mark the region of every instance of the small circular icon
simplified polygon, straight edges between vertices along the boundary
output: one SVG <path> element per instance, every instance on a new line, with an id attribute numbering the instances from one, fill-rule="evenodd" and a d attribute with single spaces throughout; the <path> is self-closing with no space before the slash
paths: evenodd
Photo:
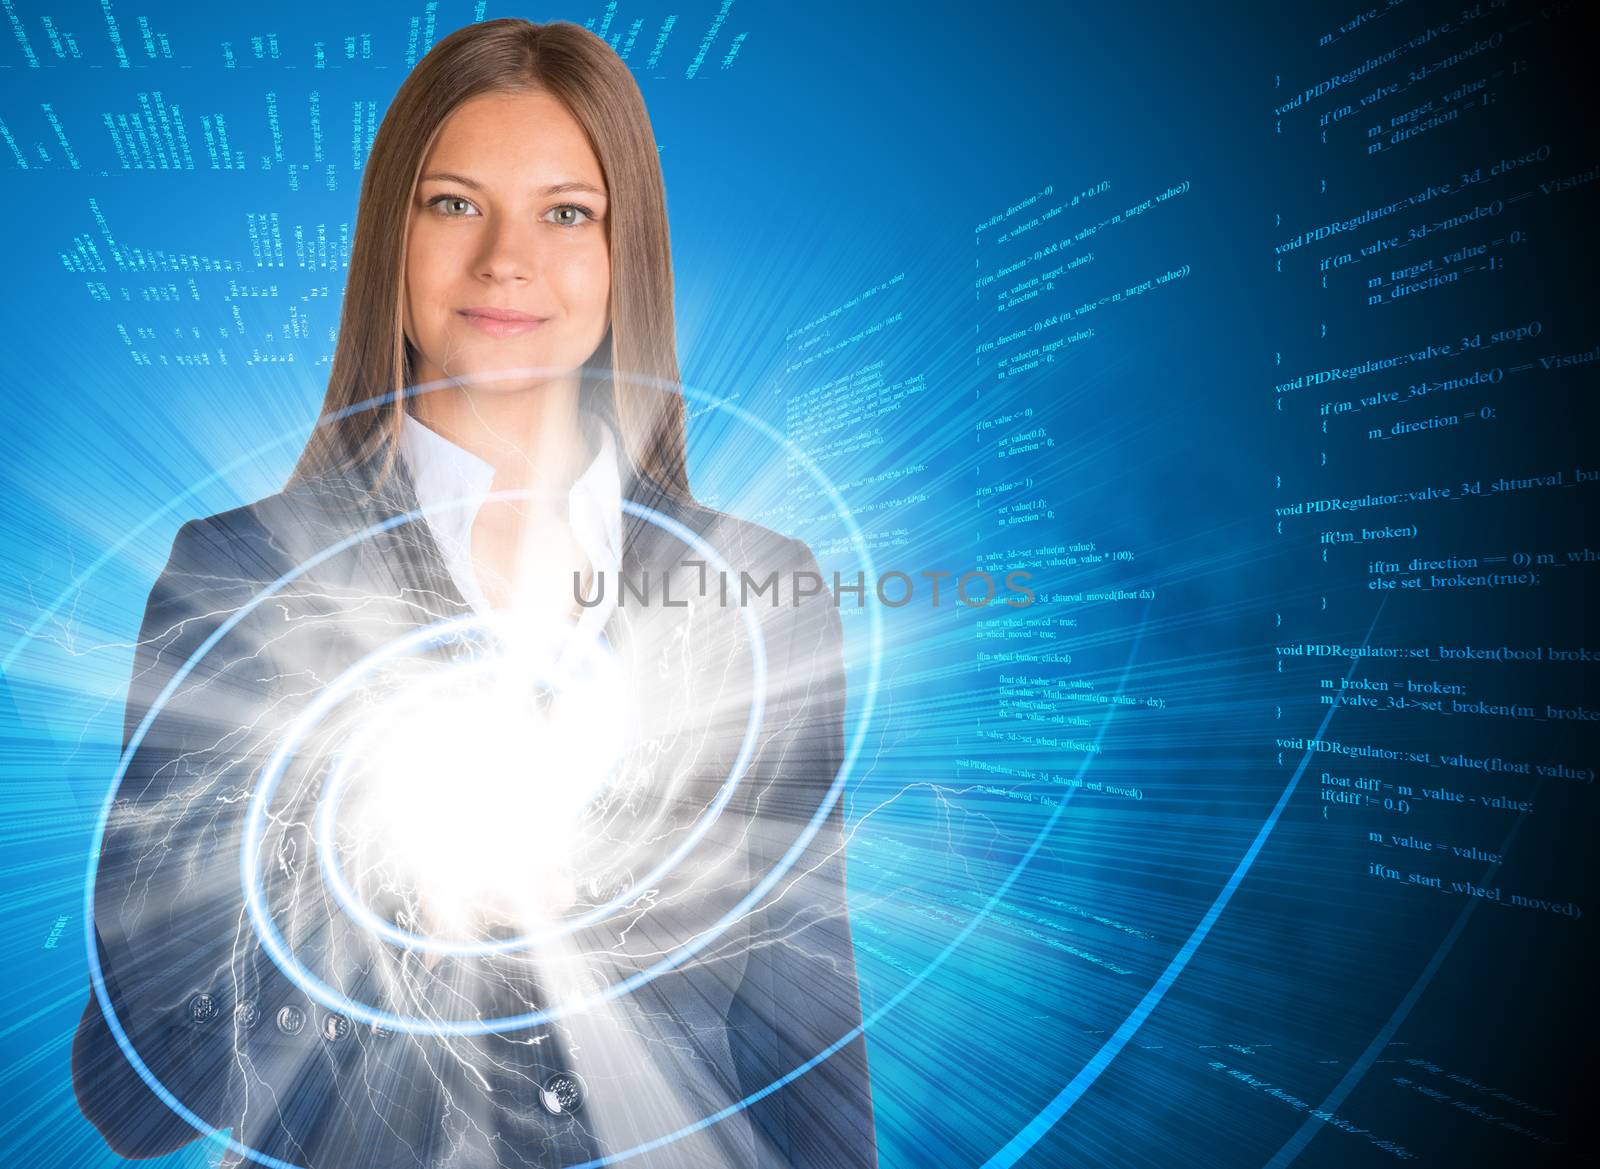
<path id="1" fill-rule="evenodd" d="M 234 1016 L 239 1029 L 246 1031 L 251 1031 L 259 1024 L 261 1015 L 259 1007 L 255 1000 L 244 1000 L 235 1005 Z"/>
<path id="2" fill-rule="evenodd" d="M 322 1033 L 325 1040 L 334 1043 L 342 1041 L 347 1038 L 351 1031 L 352 1025 L 349 1018 L 340 1014 L 330 1013 L 324 1016 L 322 1024 Z"/>
<path id="3" fill-rule="evenodd" d="M 215 997 L 208 993 L 201 992 L 193 995 L 188 1002 L 188 1011 L 191 1020 L 196 1023 L 208 1023 L 214 1020 L 218 1014 L 218 1009 Z"/>
<path id="4" fill-rule="evenodd" d="M 553 1073 L 546 1081 L 542 1089 L 540 1099 L 544 1108 L 553 1115 L 569 1115 L 576 1112 L 582 1105 L 585 1093 L 583 1081 L 577 1074 L 569 1071 Z"/>
<path id="5" fill-rule="evenodd" d="M 279 1031 L 287 1035 L 297 1035 L 303 1030 L 307 1020 L 305 1012 L 299 1007 L 292 1005 L 287 1005 L 280 1009 L 276 1017 L 276 1024 Z"/>

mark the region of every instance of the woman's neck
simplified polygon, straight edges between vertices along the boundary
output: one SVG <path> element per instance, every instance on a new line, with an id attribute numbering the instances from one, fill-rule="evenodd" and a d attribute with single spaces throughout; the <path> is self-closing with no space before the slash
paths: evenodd
<path id="1" fill-rule="evenodd" d="M 419 396 L 412 403 L 413 413 L 428 427 L 495 468 L 494 491 L 532 491 L 531 499 L 561 500 L 592 457 L 579 418 L 579 387 L 577 378 L 552 380 L 526 389 L 448 387 Z"/>

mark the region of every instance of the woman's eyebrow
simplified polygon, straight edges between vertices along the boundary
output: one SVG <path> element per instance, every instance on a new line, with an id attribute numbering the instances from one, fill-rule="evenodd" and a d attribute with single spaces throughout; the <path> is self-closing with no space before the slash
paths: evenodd
<path id="1" fill-rule="evenodd" d="M 572 192 L 579 192 L 605 196 L 606 192 L 602 189 L 581 181 L 570 181 L 543 188 L 542 194 L 547 196 Z"/>
<path id="2" fill-rule="evenodd" d="M 568 181 L 545 187 L 537 193 L 546 196 L 575 192 L 581 192 L 603 196 L 607 193 L 602 189 L 581 181 Z M 421 181 L 431 181 L 452 182 L 476 190 L 483 190 L 482 185 L 465 176 L 449 172 L 436 172 L 422 176 Z"/>

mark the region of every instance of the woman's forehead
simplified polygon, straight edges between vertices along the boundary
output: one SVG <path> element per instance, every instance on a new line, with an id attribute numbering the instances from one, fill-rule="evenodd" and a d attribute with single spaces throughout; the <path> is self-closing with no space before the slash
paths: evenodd
<path id="1" fill-rule="evenodd" d="M 525 93 L 490 93 L 467 100 L 447 117 L 425 160 L 424 175 L 443 170 L 480 181 L 498 174 L 538 171 L 555 165 L 582 172 L 567 176 L 574 181 L 589 181 L 601 187 L 599 162 L 580 123 L 560 101 L 546 92 Z"/>

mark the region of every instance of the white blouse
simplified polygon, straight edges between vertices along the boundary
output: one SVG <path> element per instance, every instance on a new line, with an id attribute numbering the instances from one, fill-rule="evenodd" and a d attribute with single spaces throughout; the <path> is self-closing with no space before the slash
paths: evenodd
<path id="1" fill-rule="evenodd" d="M 479 583 L 471 555 L 471 532 L 480 507 L 492 490 L 494 467 L 441 435 L 408 413 L 404 420 L 399 448 L 415 487 L 418 503 L 445 561 L 446 567 L 464 599 L 481 615 L 489 616 L 492 609 Z M 615 440 L 610 427 L 593 414 L 581 413 L 580 422 L 595 458 L 574 482 L 569 495 L 569 524 L 599 581 L 603 573 L 614 582 L 620 573 L 622 544 L 622 488 Z M 576 629 L 580 634 L 599 635 L 615 606 L 616 588 L 612 586 L 601 603 L 581 610 Z"/>

